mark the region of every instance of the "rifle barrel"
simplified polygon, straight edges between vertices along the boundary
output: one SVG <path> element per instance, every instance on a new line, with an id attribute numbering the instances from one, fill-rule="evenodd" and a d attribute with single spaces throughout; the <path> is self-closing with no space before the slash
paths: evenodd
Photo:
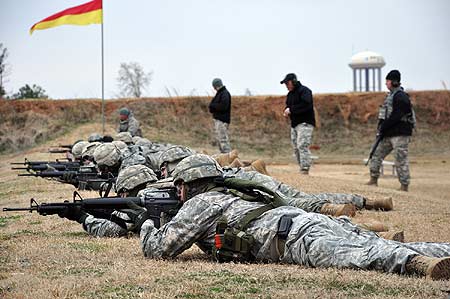
<path id="1" fill-rule="evenodd" d="M 30 212 L 34 209 L 32 208 L 28 207 L 30 208 L 3 208 L 3 211 L 30 211 Z"/>

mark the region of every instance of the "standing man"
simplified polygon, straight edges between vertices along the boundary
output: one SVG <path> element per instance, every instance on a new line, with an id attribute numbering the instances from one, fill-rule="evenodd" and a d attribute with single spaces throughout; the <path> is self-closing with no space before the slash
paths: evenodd
<path id="1" fill-rule="evenodd" d="M 301 84 L 294 73 L 288 73 L 280 83 L 285 84 L 289 92 L 288 92 L 286 100 L 286 107 L 283 114 L 285 118 L 290 117 L 291 123 L 291 139 L 297 161 L 300 167 L 300 173 L 303 174 L 308 175 L 312 160 L 309 148 L 312 140 L 312 135 L 315 125 L 315 118 L 312 93 L 309 88 Z"/>
<path id="2" fill-rule="evenodd" d="M 386 77 L 386 85 L 389 90 L 389 93 L 380 109 L 379 113 L 378 134 L 383 138 L 376 150 L 370 162 L 370 181 L 366 184 L 377 186 L 380 173 L 380 168 L 385 157 L 392 151 L 394 151 L 395 160 L 395 164 L 397 171 L 399 180 L 401 184 L 400 191 L 408 191 L 408 187 L 410 182 L 410 178 L 408 156 L 408 146 L 412 133 L 413 128 L 415 124 L 415 117 L 408 94 L 404 92 L 400 82 L 401 76 L 399 70 L 391 70 Z"/>
<path id="3" fill-rule="evenodd" d="M 131 137 L 137 136 L 142 137 L 142 133 L 140 128 L 140 124 L 138 120 L 137 120 L 129 109 L 125 107 L 124 107 L 119 110 L 119 117 L 120 121 L 118 129 L 118 133 L 124 132 L 128 132 L 133 136 Z"/>
<path id="4" fill-rule="evenodd" d="M 227 153 L 231 151 L 231 147 L 229 141 L 228 130 L 230 122 L 231 104 L 231 95 L 223 84 L 221 79 L 217 78 L 212 81 L 212 86 L 216 91 L 216 95 L 212 100 L 209 105 L 209 112 L 213 114 L 215 132 L 216 134 L 219 147 L 221 153 Z"/>

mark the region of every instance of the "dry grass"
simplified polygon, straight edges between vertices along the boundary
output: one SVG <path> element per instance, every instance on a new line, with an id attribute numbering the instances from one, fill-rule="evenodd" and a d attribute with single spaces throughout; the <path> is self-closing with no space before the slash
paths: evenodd
<path id="1" fill-rule="evenodd" d="M 419 278 L 385 274 L 377 272 L 330 269 L 310 269 L 293 265 L 261 264 L 217 264 L 212 262 L 196 248 L 192 248 L 173 261 L 147 260 L 142 255 L 137 238 L 105 239 L 92 238 L 85 233 L 79 224 L 52 216 L 43 217 L 37 214 L 0 212 L 0 298 L 350 298 L 445 298 L 445 290 L 450 290 L 450 281 L 434 282 Z M 361 165 L 340 165 L 335 163 L 342 157 L 321 157 L 321 161 L 327 160 L 335 162 L 315 165 L 309 177 L 297 175 L 297 166 L 293 164 L 276 164 L 274 159 L 268 169 L 276 178 L 308 192 L 355 192 L 371 197 L 394 197 L 395 210 L 390 212 L 376 212 L 364 211 L 357 214 L 357 219 L 377 219 L 387 222 L 392 228 L 405 230 L 407 241 L 450 241 L 450 185 L 449 156 L 443 156 L 435 160 L 413 159 L 411 193 L 397 192 L 398 182 L 392 175 L 383 177 L 378 188 L 362 185 L 368 179 L 367 168 Z M 24 156 L 34 159 L 55 159 L 54 155 L 42 153 L 51 142 L 24 153 L 0 156 L 0 208 L 8 206 L 26 206 L 32 196 L 41 202 L 71 199 L 72 187 L 36 178 L 18 178 L 9 168 L 8 162 L 22 160 Z M 98 124 L 83 126 L 54 142 L 64 143 L 78 139 L 100 128 Z M 95 196 L 95 193 L 82 192 L 84 196 Z M 257 155 L 253 151 L 249 156 Z"/>

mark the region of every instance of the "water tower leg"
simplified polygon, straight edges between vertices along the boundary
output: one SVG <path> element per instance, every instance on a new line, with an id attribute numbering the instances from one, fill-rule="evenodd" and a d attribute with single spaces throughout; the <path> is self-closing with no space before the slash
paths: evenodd
<path id="1" fill-rule="evenodd" d="M 369 90 L 369 68 L 366 68 L 365 71 L 365 89 L 367 93 Z"/>
<path id="2" fill-rule="evenodd" d="M 381 85 L 381 68 L 378 68 L 378 90 L 380 91 L 382 90 Z"/>
<path id="3" fill-rule="evenodd" d="M 356 69 L 353 69 L 353 91 L 355 92 L 357 91 L 356 78 Z"/>
<path id="4" fill-rule="evenodd" d="M 372 91 L 374 91 L 375 93 L 376 89 L 376 70 L 374 67 L 372 70 Z"/>
<path id="5" fill-rule="evenodd" d="M 362 69 L 358 69 L 359 75 L 359 91 L 362 92 Z"/>

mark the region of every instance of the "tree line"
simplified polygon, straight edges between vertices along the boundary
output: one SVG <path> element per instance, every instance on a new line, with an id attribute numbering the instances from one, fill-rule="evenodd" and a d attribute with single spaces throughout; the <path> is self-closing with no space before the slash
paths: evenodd
<path id="1" fill-rule="evenodd" d="M 136 62 L 131 62 L 129 63 L 121 63 L 119 67 L 117 82 L 117 86 L 119 91 L 118 97 L 131 97 L 138 98 L 142 96 L 144 91 L 148 90 L 153 77 L 153 71 L 146 72 L 140 64 Z M 0 42 L 0 99 L 28 99 L 49 98 L 45 91 L 41 86 L 34 84 L 26 84 L 18 90 L 18 92 L 7 95 L 5 85 L 8 81 L 7 79 L 11 72 L 11 68 L 7 61 L 9 54 L 8 49 Z"/>

